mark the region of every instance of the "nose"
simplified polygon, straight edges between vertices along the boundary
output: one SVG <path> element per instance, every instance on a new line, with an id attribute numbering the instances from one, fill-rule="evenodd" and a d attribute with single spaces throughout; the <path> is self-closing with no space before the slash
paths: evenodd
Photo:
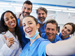
<path id="1" fill-rule="evenodd" d="M 64 31 L 67 31 L 67 29 L 64 29 Z"/>
<path id="2" fill-rule="evenodd" d="M 44 15 L 40 14 L 40 18 L 41 17 Z"/>
<path id="3" fill-rule="evenodd" d="M 11 22 L 12 20 L 13 19 L 8 20 Z"/>
<path id="4" fill-rule="evenodd" d="M 29 28 L 29 25 L 26 25 L 26 28 Z"/>

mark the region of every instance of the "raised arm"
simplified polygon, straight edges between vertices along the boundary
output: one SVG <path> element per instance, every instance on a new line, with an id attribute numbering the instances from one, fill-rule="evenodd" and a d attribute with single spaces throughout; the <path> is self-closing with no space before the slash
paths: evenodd
<path id="1" fill-rule="evenodd" d="M 49 44 L 47 44 L 46 49 L 47 56 L 48 55 L 71 55 L 75 54 L 75 36 L 73 37 L 71 37 L 71 38 L 67 40 L 59 41 L 55 43 Z"/>

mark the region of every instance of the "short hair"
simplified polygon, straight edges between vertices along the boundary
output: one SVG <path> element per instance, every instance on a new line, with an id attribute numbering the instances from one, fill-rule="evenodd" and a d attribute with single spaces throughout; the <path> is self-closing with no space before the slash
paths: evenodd
<path id="1" fill-rule="evenodd" d="M 36 11 L 37 15 L 38 14 L 38 10 L 43 10 L 47 15 L 47 9 L 43 7 L 39 7 Z"/>
<path id="2" fill-rule="evenodd" d="M 46 27 L 48 23 L 51 23 L 56 25 L 56 29 L 58 29 L 58 23 L 55 21 L 57 20 L 51 19 L 46 22 Z"/>
<path id="3" fill-rule="evenodd" d="M 72 26 L 72 30 L 71 34 L 73 34 L 75 31 L 75 24 L 70 22 L 68 23 L 67 23 L 63 26 L 67 25 L 71 25 Z"/>
<path id="4" fill-rule="evenodd" d="M 25 1 L 23 4 L 23 5 L 26 4 L 32 5 L 32 2 L 30 1 Z"/>

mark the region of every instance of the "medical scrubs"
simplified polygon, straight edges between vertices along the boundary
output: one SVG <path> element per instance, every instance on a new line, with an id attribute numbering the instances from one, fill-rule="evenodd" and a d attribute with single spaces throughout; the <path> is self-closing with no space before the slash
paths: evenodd
<path id="1" fill-rule="evenodd" d="M 52 43 L 56 43 L 58 41 L 63 40 L 57 35 L 56 34 L 54 41 L 53 39 Z M 42 33 L 41 36 L 42 38 L 47 39 L 47 37 L 46 33 Z"/>
<path id="2" fill-rule="evenodd" d="M 40 38 L 39 38 L 37 39 L 33 42 L 31 46 L 30 47 L 30 42 L 28 42 L 22 51 L 20 55 L 21 56 L 46 56 L 46 54 L 45 49 L 47 44 L 50 43 L 52 43 L 46 39 Z"/>
<path id="3" fill-rule="evenodd" d="M 63 41 L 62 37 L 61 33 L 60 32 L 59 36 Z M 65 40 L 66 40 L 70 38 L 70 36 L 64 39 Z"/>

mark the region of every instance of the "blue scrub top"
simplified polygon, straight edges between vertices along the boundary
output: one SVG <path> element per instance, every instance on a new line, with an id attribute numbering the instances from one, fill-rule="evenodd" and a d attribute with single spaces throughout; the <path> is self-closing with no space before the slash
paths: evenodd
<path id="1" fill-rule="evenodd" d="M 62 37 L 61 33 L 60 32 L 59 37 L 63 40 L 61 37 Z M 64 39 L 65 40 L 66 40 L 70 38 L 70 36 Z"/>
<path id="2" fill-rule="evenodd" d="M 30 41 L 29 39 L 25 38 L 25 34 L 23 30 L 23 26 L 19 27 L 21 33 L 22 39 L 22 50 L 26 44 Z M 20 18 L 16 20 L 18 20 L 18 27 L 20 24 Z"/>
<path id="3" fill-rule="evenodd" d="M 47 40 L 42 38 L 39 38 L 37 39 L 33 42 L 31 46 L 30 47 L 30 42 L 28 42 L 22 51 L 20 55 L 21 56 L 46 56 L 46 54 L 45 49 L 47 44 L 50 43 L 51 43 L 51 42 Z"/>
<path id="4" fill-rule="evenodd" d="M 52 42 L 52 43 L 56 43 L 58 41 L 62 40 L 57 34 L 55 38 Z M 42 33 L 41 36 L 42 38 L 47 39 L 47 37 L 46 33 Z"/>
<path id="5" fill-rule="evenodd" d="M 45 33 L 46 22 L 42 27 L 38 27 L 40 28 L 40 32 L 42 33 Z M 38 19 L 37 20 L 38 22 Z"/>

